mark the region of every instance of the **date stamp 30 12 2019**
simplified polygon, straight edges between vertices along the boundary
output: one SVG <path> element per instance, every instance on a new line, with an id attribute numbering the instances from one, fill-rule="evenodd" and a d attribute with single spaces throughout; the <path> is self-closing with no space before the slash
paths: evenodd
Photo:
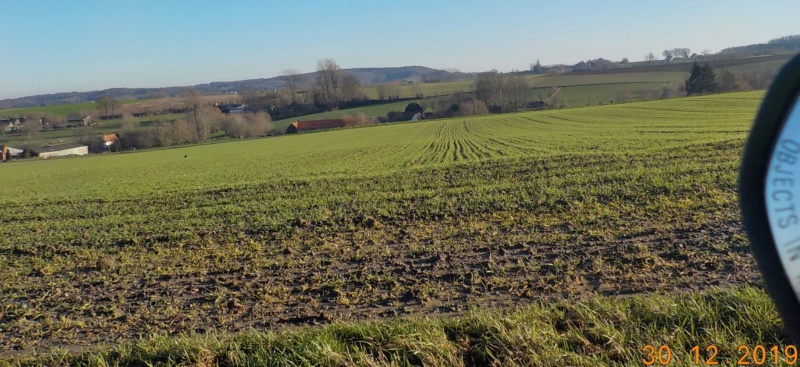
<path id="1" fill-rule="evenodd" d="M 767 347 L 760 345 L 752 346 L 742 345 L 737 348 L 737 352 L 735 360 L 723 360 L 719 355 L 719 349 L 716 345 L 702 346 L 695 345 L 689 351 L 689 361 L 677 361 L 673 354 L 671 346 L 665 345 L 657 346 L 646 345 L 641 349 L 644 354 L 642 361 L 645 365 L 669 365 L 673 364 L 690 365 L 763 365 L 767 363 L 771 363 L 778 364 L 782 362 L 789 365 L 795 365 L 798 361 L 798 351 L 796 347 L 792 345 L 788 345 L 783 348 L 777 346 Z"/>

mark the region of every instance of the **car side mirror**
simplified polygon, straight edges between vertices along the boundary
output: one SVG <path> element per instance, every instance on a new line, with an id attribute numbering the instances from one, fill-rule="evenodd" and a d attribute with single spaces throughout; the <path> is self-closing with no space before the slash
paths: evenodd
<path id="1" fill-rule="evenodd" d="M 800 54 L 786 64 L 773 82 L 763 101 L 747 141 L 739 174 L 739 196 L 745 228 L 751 241 L 754 255 L 765 280 L 768 292 L 775 303 L 789 334 L 795 342 L 800 342 L 800 99 Z"/>

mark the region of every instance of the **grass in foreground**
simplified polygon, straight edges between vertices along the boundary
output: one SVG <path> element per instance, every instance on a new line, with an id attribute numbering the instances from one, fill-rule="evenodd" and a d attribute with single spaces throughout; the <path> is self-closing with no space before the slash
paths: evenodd
<path id="1" fill-rule="evenodd" d="M 792 344 L 783 332 L 781 323 L 771 302 L 761 288 L 739 287 L 731 289 L 679 295 L 643 295 L 623 299 L 595 297 L 579 302 L 539 303 L 514 310 L 474 310 L 459 318 L 425 318 L 349 323 L 337 323 L 321 327 L 274 332 L 212 333 L 206 335 L 150 336 L 134 343 L 71 354 L 65 351 L 34 357 L 0 360 L 0 365 L 19 366 L 46 366 L 57 365 L 90 366 L 404 366 L 577 366 L 644 365 L 648 360 L 667 361 L 666 346 L 671 350 L 670 365 L 706 365 L 709 361 L 729 366 L 741 360 L 754 365 L 775 365 L 775 355 L 768 352 L 762 364 L 762 354 L 752 352 L 760 345 L 768 351 L 777 345 L 779 365 L 786 365 L 798 359 L 787 346 Z M 662 349 L 660 357 L 652 355 L 647 345 Z M 709 346 L 717 347 L 716 356 L 706 351 Z M 692 351 L 693 346 L 700 346 L 700 352 Z"/>

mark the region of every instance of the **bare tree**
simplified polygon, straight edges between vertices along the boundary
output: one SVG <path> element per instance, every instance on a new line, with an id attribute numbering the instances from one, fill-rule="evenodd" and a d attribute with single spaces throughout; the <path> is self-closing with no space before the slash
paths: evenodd
<path id="1" fill-rule="evenodd" d="M 477 78 L 475 85 L 476 97 L 480 100 L 486 101 L 490 101 L 492 97 L 492 91 L 491 78 L 489 77 L 489 73 L 480 73 Z"/>
<path id="2" fill-rule="evenodd" d="M 385 100 L 388 94 L 387 86 L 383 84 L 381 84 L 376 87 L 377 96 L 379 100 Z"/>
<path id="3" fill-rule="evenodd" d="M 416 98 L 423 98 L 425 93 L 425 84 L 421 82 L 416 82 L 412 84 L 412 90 Z"/>
<path id="4" fill-rule="evenodd" d="M 334 59 L 327 58 L 323 60 L 320 60 L 317 65 L 317 86 L 319 87 L 321 96 L 326 106 L 331 109 L 337 109 L 339 104 L 339 99 L 341 75 L 341 69 Z"/>
<path id="5" fill-rule="evenodd" d="M 266 111 L 272 116 L 273 113 L 279 113 L 279 109 L 274 108 L 276 107 L 283 106 L 288 106 L 291 102 L 284 93 L 270 91 L 263 93 L 263 101 L 264 105 L 261 111 Z"/>
<path id="6" fill-rule="evenodd" d="M 299 88 L 302 81 L 302 72 L 297 69 L 287 69 L 282 71 L 281 78 L 285 83 L 285 88 L 290 97 L 291 102 L 295 113 L 297 113 L 298 95 Z"/>
<path id="7" fill-rule="evenodd" d="M 119 137 L 121 141 L 123 148 L 128 149 L 139 147 L 136 140 L 139 132 L 140 124 L 139 120 L 129 113 L 125 112 L 123 115 L 122 119 L 120 123 L 119 133 L 120 133 Z M 115 147 L 116 149 L 121 148 L 119 146 Z"/>
<path id="8" fill-rule="evenodd" d="M 313 98 L 309 97 L 313 97 L 313 93 L 312 93 L 307 90 L 303 90 L 305 91 L 299 91 L 298 94 L 302 97 L 303 105 L 308 105 L 313 102 Z"/>
<path id="9" fill-rule="evenodd" d="M 225 118 L 222 124 L 222 129 L 227 136 L 237 139 L 251 138 L 264 136 L 275 130 L 268 114 L 259 113 L 261 114 L 242 114 L 230 115 Z"/>
<path id="10" fill-rule="evenodd" d="M 178 143 L 205 141 L 213 133 L 218 130 L 219 121 L 221 113 L 218 108 L 206 103 L 194 88 L 190 88 L 185 91 L 181 101 L 181 105 L 186 112 L 185 117 L 171 127 L 172 139 L 160 139 L 163 145 L 168 145 L 167 140 L 173 140 Z M 159 138 L 164 135 L 159 133 Z"/>
<path id="11" fill-rule="evenodd" d="M 645 55 L 645 61 L 650 62 L 654 61 L 655 59 L 655 55 L 651 52 Z"/>
<path id="12" fill-rule="evenodd" d="M 181 118 L 173 122 L 172 127 L 172 137 L 174 142 L 178 144 L 193 143 L 197 142 L 195 133 L 194 129 L 189 122 L 185 119 Z"/>
<path id="13" fill-rule="evenodd" d="M 203 141 L 207 140 L 210 135 L 215 133 L 220 130 L 220 126 L 223 116 L 224 116 L 220 109 L 212 105 L 204 104 L 200 110 L 197 121 L 200 126 L 200 130 L 202 134 L 199 138 Z"/>
<path id="14" fill-rule="evenodd" d="M 107 96 L 99 96 L 95 101 L 96 109 L 103 115 L 108 115 L 108 111 L 109 109 L 108 105 L 110 98 Z"/>
<path id="15" fill-rule="evenodd" d="M 200 121 L 200 111 L 202 107 L 202 102 L 199 93 L 193 88 L 189 88 L 185 90 L 182 101 L 184 109 L 186 110 L 186 123 L 191 126 L 194 134 L 196 134 L 196 139 L 201 141 L 206 139 L 207 133 L 203 128 L 203 125 Z"/>
<path id="16" fill-rule="evenodd" d="M 155 132 L 157 140 L 161 146 L 168 146 L 173 144 L 174 140 L 172 132 L 172 126 L 168 123 L 158 119 L 154 121 L 155 125 L 156 125 Z"/>
<path id="17" fill-rule="evenodd" d="M 138 119 L 137 119 L 129 113 L 125 113 L 122 118 L 120 125 L 120 130 L 123 134 L 135 131 L 139 129 L 140 123 Z"/>
<path id="18" fill-rule="evenodd" d="M 505 90 L 505 78 L 503 74 L 494 69 L 488 72 L 479 73 L 475 86 L 476 94 L 477 99 L 484 101 L 488 104 L 503 111 L 504 111 L 505 107 L 504 88 Z"/>
<path id="19" fill-rule="evenodd" d="M 486 105 L 483 101 L 479 100 L 469 99 L 459 104 L 458 109 L 458 115 L 462 116 L 477 115 L 487 114 L 489 113 L 488 109 Z"/>
<path id="20" fill-rule="evenodd" d="M 98 97 L 95 102 L 96 108 L 102 115 L 107 117 L 114 116 L 114 110 L 119 106 L 119 102 L 112 98 L 106 95 Z"/>
<path id="21" fill-rule="evenodd" d="M 508 77 L 507 84 L 508 94 L 512 100 L 515 110 L 520 110 L 527 104 L 530 93 L 530 89 L 525 76 L 518 74 Z"/>
<path id="22" fill-rule="evenodd" d="M 397 80 L 393 82 L 386 84 L 388 97 L 391 100 L 395 100 L 400 98 L 400 84 Z"/>
<path id="23" fill-rule="evenodd" d="M 265 111 L 267 109 L 268 105 L 265 93 L 251 88 L 249 88 L 244 90 L 239 93 L 241 100 L 241 102 L 245 104 L 245 109 L 253 113 L 257 113 Z"/>
<path id="24" fill-rule="evenodd" d="M 361 85 L 358 79 L 353 75 L 349 73 L 343 72 L 341 80 L 341 95 L 343 100 L 348 101 L 363 99 L 363 94 L 361 90 Z"/>

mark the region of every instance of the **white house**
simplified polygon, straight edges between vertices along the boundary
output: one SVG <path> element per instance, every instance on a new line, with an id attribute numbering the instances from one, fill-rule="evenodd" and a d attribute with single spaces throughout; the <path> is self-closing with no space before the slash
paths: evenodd
<path id="1" fill-rule="evenodd" d="M 50 146 L 42 147 L 39 151 L 39 157 L 44 158 L 64 156 L 79 155 L 88 155 L 88 146 L 76 143 L 70 143 L 66 144 L 62 144 Z"/>
<path id="2" fill-rule="evenodd" d="M 2 128 L 4 132 L 10 132 L 18 129 L 22 127 L 22 125 L 25 121 L 25 118 L 10 118 L 6 119 L 0 119 L 0 125 L 2 125 Z"/>

